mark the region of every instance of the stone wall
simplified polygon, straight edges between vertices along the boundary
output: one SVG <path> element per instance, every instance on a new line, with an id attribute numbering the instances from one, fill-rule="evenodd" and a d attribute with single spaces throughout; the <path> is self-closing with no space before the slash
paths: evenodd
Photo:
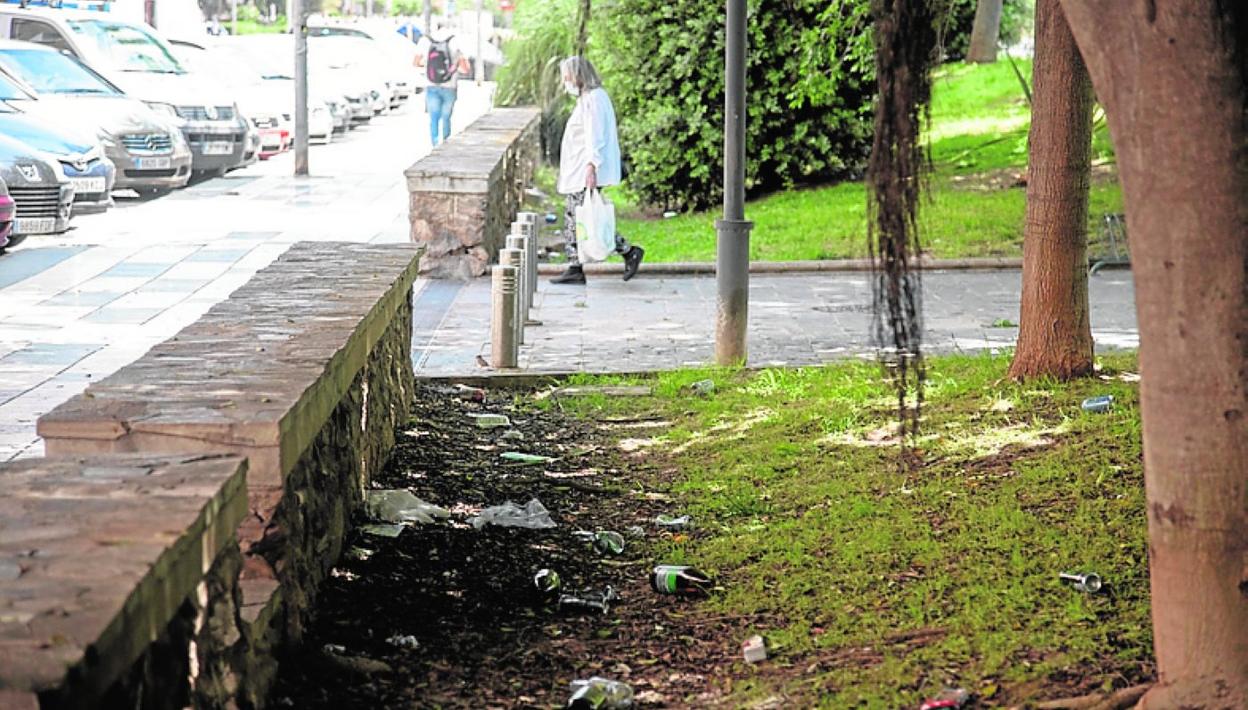
<path id="1" fill-rule="evenodd" d="M 524 191 L 540 161 L 539 110 L 530 108 L 495 109 L 440 145 L 406 171 L 410 203 L 411 239 L 426 249 L 422 259 L 422 274 L 434 278 L 468 279 L 484 274 L 504 243 L 514 216 L 521 206 Z"/>
<path id="2" fill-rule="evenodd" d="M 237 640 L 237 623 L 207 624 L 205 610 L 225 604 L 236 594 L 241 558 L 234 531 L 247 512 L 246 462 L 237 456 L 189 455 L 34 459 L 0 465 L 0 677 L 0 707 L 85 708 L 114 707 L 186 707 L 192 695 L 217 685 L 230 645 Z M 204 663 L 190 663 L 196 648 Z M 210 690 L 219 699 L 224 691 Z"/>
<path id="3" fill-rule="evenodd" d="M 41 418 L 38 425 L 49 455 L 115 454 L 121 452 L 227 452 L 248 457 L 246 514 L 238 525 L 235 551 L 221 560 L 144 658 L 137 662 L 115 692 L 120 703 L 154 686 L 156 676 L 188 674 L 197 681 L 184 689 L 166 689 L 167 701 L 150 707 L 221 706 L 261 707 L 276 672 L 275 647 L 299 640 L 320 583 L 339 554 L 342 540 L 372 472 L 384 465 L 397 427 L 405 420 L 415 385 L 411 367 L 412 285 L 417 275 L 419 249 L 405 245 L 376 246 L 334 243 L 300 243 L 196 322 L 143 357 Z M 185 668 L 167 665 L 168 648 L 187 646 L 193 639 L 196 659 Z"/>

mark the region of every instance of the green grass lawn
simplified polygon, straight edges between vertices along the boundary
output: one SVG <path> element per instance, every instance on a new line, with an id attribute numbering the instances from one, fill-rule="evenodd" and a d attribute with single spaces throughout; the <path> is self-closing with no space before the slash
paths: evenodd
<path id="1" fill-rule="evenodd" d="M 929 138 L 935 171 L 931 179 L 931 201 L 923 211 L 923 237 L 931 254 L 938 257 L 1020 256 L 1026 192 L 1020 187 L 973 188 L 1004 172 L 1020 175 L 1025 166 L 1029 111 L 1019 83 L 1005 60 L 989 65 L 948 64 L 936 71 Z M 825 187 L 784 191 L 748 203 L 747 215 L 756 225 L 751 237 L 751 259 L 772 261 L 866 257 L 865 187 L 860 183 L 844 183 Z M 645 246 L 649 262 L 712 261 L 715 255 L 714 221 L 718 212 L 681 215 L 670 219 L 645 217 L 624 189 L 611 192 L 619 215 L 619 230 L 630 239 Z M 1111 177 L 1093 182 L 1090 211 L 1093 219 L 1104 212 L 1121 212 L 1122 196 L 1116 180 Z M 1093 155 L 1102 161 L 1113 160 L 1106 129 L 1097 130 Z M 1032 71 L 1029 60 L 1018 63 L 1025 76 Z"/>
<path id="2" fill-rule="evenodd" d="M 544 401 L 538 406 L 561 406 L 586 417 L 664 421 L 635 461 L 653 479 L 628 480 L 632 488 L 666 489 L 675 499 L 672 509 L 693 514 L 697 530 L 685 540 L 669 537 L 655 545 L 655 562 L 690 563 L 717 576 L 723 589 L 698 609 L 708 617 L 737 619 L 739 635 L 729 645 L 755 632 L 765 635 L 773 658 L 758 667 L 737 666 L 731 686 L 741 705 L 783 692 L 792 707 L 914 707 L 946 685 L 968 688 L 990 707 L 1140 683 L 1152 673 L 1141 440 L 1134 355 L 1102 358 L 1100 377 L 1067 384 L 1040 381 L 1021 385 L 1004 379 L 1009 355 L 942 357 L 931 361 L 918 469 L 899 471 L 892 397 L 875 364 L 855 362 L 795 370 L 674 372 L 639 381 L 654 385 L 654 397 Z M 1106 593 L 1088 596 L 1058 582 L 1060 571 L 1095 570 L 1106 579 Z M 1116 397 L 1110 414 L 1082 413 L 1080 400 L 1101 393 Z M 718 388 L 709 398 L 687 394 L 686 384 L 712 377 Z M 612 378 L 582 378 L 581 383 L 618 382 Z M 635 427 L 620 436 L 640 436 Z"/>

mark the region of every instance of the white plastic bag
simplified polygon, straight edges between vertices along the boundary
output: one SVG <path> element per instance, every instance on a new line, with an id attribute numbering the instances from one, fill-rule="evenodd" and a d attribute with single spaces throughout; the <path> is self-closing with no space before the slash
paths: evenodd
<path id="1" fill-rule="evenodd" d="M 480 514 L 469 521 L 475 529 L 482 529 L 486 524 L 502 527 L 515 527 L 535 529 L 543 529 L 556 527 L 556 523 L 551 519 L 549 512 L 538 499 L 533 498 L 523 508 L 511 501 L 507 501 L 503 504 L 483 509 Z"/>
<path id="2" fill-rule="evenodd" d="M 605 261 L 615 250 L 615 216 L 614 205 L 604 198 L 600 190 L 590 190 L 584 202 L 575 209 L 577 252 L 579 261 L 583 263 Z"/>

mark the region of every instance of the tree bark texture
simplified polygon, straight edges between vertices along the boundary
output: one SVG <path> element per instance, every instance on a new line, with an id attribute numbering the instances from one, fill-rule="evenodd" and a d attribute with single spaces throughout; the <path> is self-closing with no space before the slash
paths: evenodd
<path id="1" fill-rule="evenodd" d="M 1089 319 L 1087 263 L 1087 227 L 1093 99 L 1091 82 L 1058 0 L 1036 0 L 1035 13 L 1034 90 L 1030 131 L 1023 271 L 1019 337 L 1009 376 L 1016 379 L 1049 376 L 1064 380 L 1090 373 L 1093 366 L 1093 343 Z"/>
<path id="2" fill-rule="evenodd" d="M 1248 85 L 1248 4 L 1237 0 L 1062 0 L 1062 4 L 1108 117 L 1120 167 L 1135 280 L 1140 340 L 1141 393 L 1153 620 L 1159 681 L 1140 703 L 1141 708 L 1248 708 Z"/>
<path id="3" fill-rule="evenodd" d="M 976 63 L 992 63 L 996 61 L 997 55 L 997 49 L 1003 5 L 1003 0 L 978 0 L 972 30 L 966 61 Z M 1037 45 L 1040 43 L 1037 30 Z"/>

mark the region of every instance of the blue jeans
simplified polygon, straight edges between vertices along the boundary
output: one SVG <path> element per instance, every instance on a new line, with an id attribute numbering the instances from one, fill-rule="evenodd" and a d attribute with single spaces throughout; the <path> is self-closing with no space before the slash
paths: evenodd
<path id="1" fill-rule="evenodd" d="M 431 119 L 431 131 L 432 145 L 437 145 L 440 141 L 448 138 L 451 132 L 451 121 L 453 108 L 456 100 L 456 93 L 455 89 L 444 86 L 429 85 L 426 90 L 426 107 Z M 441 135 L 439 138 L 439 126 L 441 126 Z"/>

